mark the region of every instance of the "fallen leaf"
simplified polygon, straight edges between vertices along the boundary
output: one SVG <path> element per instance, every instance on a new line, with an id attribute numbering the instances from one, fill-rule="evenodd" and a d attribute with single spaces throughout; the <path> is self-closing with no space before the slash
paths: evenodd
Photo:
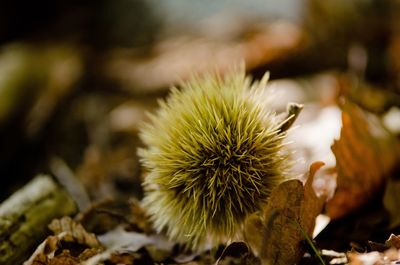
<path id="1" fill-rule="evenodd" d="M 70 249 L 64 248 L 63 243 L 70 242 L 70 235 L 66 232 L 62 232 L 56 235 L 48 237 L 39 245 L 35 251 L 28 260 L 24 262 L 24 265 L 42 265 L 47 264 L 51 265 L 60 264 L 66 265 L 67 264 L 80 264 L 80 262 L 85 260 L 97 254 L 101 250 L 98 248 L 86 248 L 79 256 L 75 256 L 70 254 L 71 251 L 78 252 L 80 248 L 76 246 L 70 246 Z"/>
<path id="2" fill-rule="evenodd" d="M 391 234 L 388 240 L 386 240 L 385 244 L 382 244 L 370 242 L 369 243 L 371 247 L 371 243 L 376 246 L 377 246 L 383 250 L 375 250 L 372 248 L 373 251 L 366 253 L 351 252 L 347 253 L 349 260 L 348 264 L 353 265 L 376 264 L 400 264 L 400 236 L 395 235 Z"/>
<path id="3" fill-rule="evenodd" d="M 79 264 L 83 261 L 90 258 L 95 255 L 103 249 L 103 247 L 94 234 L 88 233 L 81 224 L 73 220 L 70 217 L 66 216 L 62 218 L 53 220 L 49 226 L 50 230 L 52 230 L 55 235 L 53 236 L 49 236 L 40 244 L 32 255 L 23 265 L 40 265 L 47 264 L 52 265 L 61 264 L 65 265 L 70 264 Z M 71 255 L 72 250 L 77 255 Z M 66 248 L 64 243 L 68 243 Z"/>
<path id="4" fill-rule="evenodd" d="M 310 237 L 312 236 L 314 230 L 316 217 L 321 213 L 324 204 L 327 197 L 327 194 L 321 192 L 321 193 L 318 197 L 313 187 L 313 183 L 314 177 L 316 173 L 325 163 L 318 161 L 313 163 L 310 167 L 309 175 L 306 182 L 304 186 L 304 199 L 301 205 L 300 225 L 307 235 Z M 325 192 L 330 193 L 326 189 Z"/>
<path id="5" fill-rule="evenodd" d="M 79 265 L 80 263 L 79 259 L 71 255 L 70 251 L 66 249 L 62 250 L 62 253 L 56 256 L 47 263 L 50 265 Z"/>
<path id="6" fill-rule="evenodd" d="M 397 264 L 400 260 L 400 250 L 397 250 L 393 248 L 389 249 L 384 252 L 379 252 L 375 251 L 366 253 L 361 253 L 351 252 L 347 254 L 349 261 L 348 265 L 367 265 L 372 264 L 370 265 L 389 264 Z"/>
<path id="7" fill-rule="evenodd" d="M 64 234 L 60 234 L 56 236 L 50 236 L 45 239 L 36 249 L 29 259 L 23 263 L 25 264 L 23 265 L 36 265 L 47 264 L 49 259 L 49 258 L 53 257 L 55 252 L 58 248 L 57 244 L 62 236 L 64 236 Z"/>
<path id="8" fill-rule="evenodd" d="M 381 256 L 379 252 L 375 251 L 367 253 L 348 253 L 349 263 L 347 264 L 355 265 L 374 264 L 380 264 L 381 258 Z"/>
<path id="9" fill-rule="evenodd" d="M 342 105 L 342 126 L 340 139 L 335 141 L 332 147 L 332 150 L 336 158 L 337 180 L 337 189 L 332 199 L 328 201 L 326 209 L 327 215 L 334 219 L 342 217 L 356 209 L 364 205 L 374 197 L 382 189 L 387 177 L 400 160 L 400 151 L 399 144 L 394 137 L 389 134 L 383 127 L 375 116 L 369 115 L 352 103 L 347 102 Z"/>
<path id="10" fill-rule="evenodd" d="M 95 235 L 86 231 L 81 224 L 76 222 L 66 215 L 64 218 L 58 219 L 53 220 L 49 225 L 50 230 L 52 230 L 56 235 L 62 233 L 66 233 L 62 240 L 69 242 L 73 242 L 88 246 L 92 248 L 101 248 L 101 243 L 97 239 Z"/>
<path id="11" fill-rule="evenodd" d="M 386 246 L 391 247 L 398 249 L 400 249 L 400 236 L 392 234 L 391 234 L 389 238 L 385 243 Z"/>
<path id="12" fill-rule="evenodd" d="M 87 260 L 101 252 L 101 250 L 99 249 L 91 248 L 87 248 L 81 253 L 80 253 L 78 257 L 80 261 L 84 261 Z"/>
<path id="13" fill-rule="evenodd" d="M 295 179 L 286 181 L 279 185 L 272 193 L 265 211 L 265 227 L 262 236 L 261 249 L 260 254 L 263 264 L 275 265 L 286 264 L 295 264 L 300 260 L 305 251 L 305 246 L 303 243 L 305 239 L 304 233 L 310 238 L 313 232 L 316 216 L 321 213 L 326 197 L 325 195 L 318 197 L 315 193 L 312 185 L 315 173 L 318 169 L 325 164 L 322 162 L 316 162 L 311 165 L 309 175 L 304 187 L 301 181 Z"/>
<path id="14" fill-rule="evenodd" d="M 135 256 L 127 253 L 117 254 L 113 253 L 109 259 L 111 263 L 116 264 L 134 264 Z"/>
<path id="15" fill-rule="evenodd" d="M 255 254 L 258 255 L 261 249 L 261 243 L 263 240 L 263 233 L 265 226 L 264 218 L 261 212 L 256 212 L 251 215 L 245 220 L 243 236 L 244 236 L 244 240 L 250 247 Z"/>

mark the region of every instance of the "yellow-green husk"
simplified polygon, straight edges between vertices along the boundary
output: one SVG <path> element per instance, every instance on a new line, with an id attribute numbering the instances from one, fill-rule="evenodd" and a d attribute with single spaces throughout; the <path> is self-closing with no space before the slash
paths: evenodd
<path id="1" fill-rule="evenodd" d="M 143 203 L 158 231 L 165 231 L 170 238 L 193 249 L 201 248 L 206 243 L 216 244 L 233 239 L 237 236 L 246 217 L 250 214 L 260 209 L 267 199 L 272 189 L 283 180 L 287 156 L 282 150 L 285 133 L 279 130 L 282 123 L 270 109 L 265 96 L 266 77 L 260 82 L 252 83 L 243 71 L 235 71 L 223 77 L 217 74 L 209 74 L 202 77 L 195 77 L 183 84 L 179 89 L 173 88 L 168 98 L 164 101 L 160 101 L 160 108 L 142 128 L 140 136 L 146 147 L 138 151 L 147 173 L 143 184 L 145 192 Z"/>

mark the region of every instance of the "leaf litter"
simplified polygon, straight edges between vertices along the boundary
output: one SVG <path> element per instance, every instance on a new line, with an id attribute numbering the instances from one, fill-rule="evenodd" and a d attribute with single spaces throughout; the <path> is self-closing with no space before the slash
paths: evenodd
<path id="1" fill-rule="evenodd" d="M 266 207 L 263 211 L 249 217 L 245 224 L 243 242 L 233 242 L 216 250 L 210 249 L 195 253 L 186 251 L 174 242 L 170 242 L 161 235 L 155 234 L 145 212 L 137 199 L 119 200 L 106 200 L 97 203 L 78 215 L 75 220 L 64 218 L 54 221 L 49 226 L 55 235 L 50 236 L 40 245 L 25 264 L 153 264 L 157 263 L 172 264 L 277 264 L 289 264 L 309 262 L 313 264 L 321 264 L 320 258 L 332 264 L 342 264 L 348 262 L 352 264 L 366 264 L 359 260 L 395 260 L 394 247 L 398 247 L 398 236 L 393 235 L 384 245 L 382 252 L 371 251 L 366 254 L 355 252 L 334 255 L 330 252 L 318 247 L 319 241 L 312 241 L 316 217 L 322 213 L 328 214 L 334 220 L 350 214 L 376 197 L 379 192 L 384 192 L 382 200 L 390 216 L 391 227 L 398 227 L 398 219 L 397 181 L 391 177 L 399 160 L 398 153 L 398 141 L 386 131 L 372 114 L 367 114 L 352 103 L 346 102 L 342 107 L 342 127 L 340 138 L 333 143 L 332 150 L 337 162 L 335 172 L 323 166 L 323 162 L 316 162 L 311 165 L 309 173 L 301 179 L 306 179 L 305 184 L 296 179 L 286 181 L 273 191 Z M 331 182 L 337 180 L 337 190 L 332 186 Z"/>

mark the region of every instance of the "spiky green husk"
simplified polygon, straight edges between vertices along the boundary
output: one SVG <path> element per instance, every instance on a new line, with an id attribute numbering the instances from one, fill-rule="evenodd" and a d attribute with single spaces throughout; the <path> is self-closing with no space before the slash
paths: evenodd
<path id="1" fill-rule="evenodd" d="M 183 84 L 180 91 L 174 87 L 166 101 L 161 101 L 159 110 L 142 129 L 140 135 L 142 140 L 147 147 L 139 150 L 142 162 L 148 173 L 144 181 L 145 196 L 143 202 L 156 228 L 160 231 L 164 230 L 170 238 L 195 249 L 207 242 L 215 244 L 225 240 L 234 238 L 248 215 L 258 210 L 266 200 L 270 192 L 283 178 L 287 156 L 282 151 L 284 132 L 279 133 L 280 121 L 268 108 L 268 103 L 260 101 L 260 94 L 265 87 L 267 78 L 252 84 L 243 71 L 236 71 L 223 78 L 216 74 L 211 74 L 201 78 L 197 77 Z"/>

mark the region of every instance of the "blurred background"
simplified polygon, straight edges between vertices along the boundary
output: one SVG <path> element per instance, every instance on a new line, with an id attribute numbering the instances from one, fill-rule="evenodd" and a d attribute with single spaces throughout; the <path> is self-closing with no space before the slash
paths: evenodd
<path id="1" fill-rule="evenodd" d="M 290 135 L 302 163 L 296 165 L 297 172 L 304 172 L 311 161 L 324 160 L 330 166 L 336 165 L 330 149 L 333 138 L 338 136 L 340 125 L 340 111 L 336 104 L 340 97 L 346 97 L 365 109 L 377 114 L 392 132 L 398 136 L 400 131 L 400 2 L 396 0 L 305 0 L 301 1 L 241 0 L 198 1 L 194 0 L 112 0 L 86 1 L 82 0 L 38 1 L 0 1 L 0 200 L 3 200 L 38 173 L 49 173 L 61 180 L 73 176 L 84 186 L 91 200 L 96 201 L 109 198 L 141 197 L 141 171 L 136 152 L 139 142 L 137 132 L 148 111 L 152 111 L 157 105 L 157 99 L 167 96 L 169 87 L 187 79 L 191 74 L 217 70 L 222 74 L 238 63 L 245 62 L 247 72 L 255 78 L 260 78 L 266 71 L 270 72 L 272 89 L 276 90 L 277 97 L 270 108 L 282 113 L 289 101 L 296 101 L 306 106 L 298 122 L 301 126 Z"/>

